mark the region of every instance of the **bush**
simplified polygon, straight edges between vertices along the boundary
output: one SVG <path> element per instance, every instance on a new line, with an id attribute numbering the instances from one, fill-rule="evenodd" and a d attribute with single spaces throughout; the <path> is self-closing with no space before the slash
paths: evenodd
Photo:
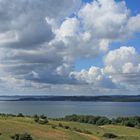
<path id="1" fill-rule="evenodd" d="M 48 119 L 47 116 L 43 115 L 41 115 L 39 119 L 39 123 L 42 124 L 47 124 L 48 123 Z"/>
<path id="2" fill-rule="evenodd" d="M 11 139 L 15 139 L 15 136 L 11 135 L 13 136 L 10 136 Z"/>
<path id="3" fill-rule="evenodd" d="M 66 118 L 63 118 L 64 120 L 69 121 L 74 121 L 82 123 L 86 123 L 100 125 L 110 124 L 111 123 L 111 119 L 110 121 L 107 117 L 96 116 L 86 115 L 88 116 L 82 115 L 78 115 L 72 114 L 74 115 L 68 115 L 64 117 Z"/>
<path id="4" fill-rule="evenodd" d="M 58 125 L 59 127 L 63 127 L 62 123 L 59 123 Z"/>
<path id="5" fill-rule="evenodd" d="M 65 129 L 70 129 L 70 127 L 69 126 L 65 126 L 64 125 Z"/>
<path id="6" fill-rule="evenodd" d="M 20 113 L 16 116 L 19 117 L 23 117 L 25 116 L 21 113 Z"/>
<path id="7" fill-rule="evenodd" d="M 48 116 L 42 115 L 39 117 L 38 115 L 34 115 L 34 121 L 40 124 L 47 124 L 48 122 L 48 118 L 46 117 Z"/>
<path id="8" fill-rule="evenodd" d="M 55 129 L 56 129 L 57 126 L 56 125 L 52 125 L 52 128 Z"/>
<path id="9" fill-rule="evenodd" d="M 134 122 L 126 121 L 125 120 L 124 125 L 129 127 L 133 127 L 136 126 L 132 123 Z"/>
<path id="10" fill-rule="evenodd" d="M 16 135 L 11 136 L 11 139 L 17 140 L 21 140 L 19 138 L 19 134 L 14 134 Z"/>
<path id="11" fill-rule="evenodd" d="M 48 120 L 44 119 L 39 119 L 38 123 L 41 124 L 47 124 L 48 122 Z"/>
<path id="12" fill-rule="evenodd" d="M 44 114 L 39 117 L 42 119 L 46 119 L 47 118 Z"/>
<path id="13" fill-rule="evenodd" d="M 31 136 L 29 134 L 25 133 L 26 134 L 21 134 L 20 136 L 20 140 L 33 140 Z"/>
<path id="14" fill-rule="evenodd" d="M 108 118 L 104 117 L 100 117 L 97 121 L 96 123 L 97 125 L 101 125 L 110 124 L 110 120 Z"/>
<path id="15" fill-rule="evenodd" d="M 34 115 L 34 120 L 35 122 L 39 122 L 39 116 L 38 115 Z"/>
<path id="16" fill-rule="evenodd" d="M 106 133 L 102 136 L 108 138 L 114 138 L 118 137 L 118 136 L 112 133 Z"/>
<path id="17" fill-rule="evenodd" d="M 22 134 L 16 134 L 12 136 L 11 135 L 11 139 L 18 140 L 33 140 L 30 134 L 26 133 Z"/>

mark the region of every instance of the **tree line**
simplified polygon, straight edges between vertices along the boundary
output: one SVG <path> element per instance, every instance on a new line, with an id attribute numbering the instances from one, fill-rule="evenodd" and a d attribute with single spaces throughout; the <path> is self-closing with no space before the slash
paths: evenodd
<path id="1" fill-rule="evenodd" d="M 111 124 L 118 125 L 122 125 L 130 127 L 135 127 L 140 129 L 140 116 L 126 117 L 109 118 L 108 118 L 104 116 L 100 116 L 86 115 L 78 115 L 75 114 L 71 115 L 67 115 L 63 118 L 58 118 L 53 120 L 55 120 L 62 121 L 60 120 L 67 121 L 72 121 L 76 122 L 85 123 L 96 125 L 104 125 Z M 37 123 L 42 124 L 48 124 L 49 120 L 48 122 L 48 117 L 44 115 L 39 115 L 41 116 L 36 115 L 32 116 L 26 115 L 21 114 L 23 113 L 16 114 L 18 115 L 8 114 L 0 113 L 0 116 L 3 117 L 10 117 L 8 116 L 15 117 L 31 117 L 35 119 L 33 120 Z"/>
<path id="2" fill-rule="evenodd" d="M 72 115 L 68 115 L 63 118 L 59 119 L 56 120 L 72 121 L 83 123 L 85 123 L 97 125 L 105 125 L 109 124 L 122 125 L 130 127 L 135 127 L 140 128 L 140 116 L 126 117 L 121 117 L 113 118 L 109 119 L 109 118 L 103 116 L 99 116 L 85 115 L 78 115 L 74 114 Z"/>

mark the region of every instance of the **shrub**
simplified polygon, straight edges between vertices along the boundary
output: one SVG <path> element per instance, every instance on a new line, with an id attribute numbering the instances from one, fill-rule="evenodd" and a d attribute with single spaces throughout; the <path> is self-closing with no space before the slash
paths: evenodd
<path id="1" fill-rule="evenodd" d="M 47 118 L 44 114 L 39 117 L 42 119 L 46 119 Z"/>
<path id="2" fill-rule="evenodd" d="M 10 136 L 11 139 L 15 139 L 15 136 L 11 135 L 13 136 Z"/>
<path id="3" fill-rule="evenodd" d="M 48 116 L 42 115 L 39 117 L 38 115 L 34 115 L 34 121 L 40 124 L 47 124 L 48 122 L 48 118 L 46 117 Z"/>
<path id="4" fill-rule="evenodd" d="M 59 123 L 58 125 L 59 127 L 63 127 L 62 123 Z"/>
<path id="5" fill-rule="evenodd" d="M 124 125 L 130 127 L 134 127 L 136 125 L 132 124 L 134 123 L 130 121 L 126 121 L 125 120 Z"/>
<path id="6" fill-rule="evenodd" d="M 48 120 L 44 119 L 39 119 L 38 123 L 41 124 L 47 124 L 48 122 Z"/>
<path id="7" fill-rule="evenodd" d="M 69 126 L 65 126 L 64 125 L 65 129 L 70 129 L 70 127 Z"/>
<path id="8" fill-rule="evenodd" d="M 34 120 L 35 122 L 39 122 L 39 116 L 38 115 L 34 115 Z"/>
<path id="9" fill-rule="evenodd" d="M 20 113 L 16 116 L 19 117 L 23 117 L 25 116 L 21 113 Z"/>
<path id="10" fill-rule="evenodd" d="M 18 140 L 33 140 L 30 134 L 26 133 L 22 134 L 16 134 L 12 136 L 11 135 L 11 139 Z"/>
<path id="11" fill-rule="evenodd" d="M 56 129 L 57 126 L 56 125 L 52 125 L 52 128 L 55 129 Z"/>
<path id="12" fill-rule="evenodd" d="M 19 135 L 20 134 L 16 134 L 12 136 L 11 135 L 11 139 L 18 140 L 20 140 Z"/>
<path id="13" fill-rule="evenodd" d="M 112 133 L 106 133 L 102 136 L 108 138 L 116 138 L 118 136 Z"/>
<path id="14" fill-rule="evenodd" d="M 105 117 L 101 117 L 97 120 L 96 124 L 99 125 L 103 125 L 111 123 L 109 122 L 111 121 L 107 118 Z"/>
<path id="15" fill-rule="evenodd" d="M 31 136 L 29 134 L 25 133 L 26 134 L 21 134 L 20 136 L 20 140 L 33 140 Z"/>
<path id="16" fill-rule="evenodd" d="M 107 119 L 109 118 L 99 116 L 95 116 L 87 115 L 88 116 L 82 115 L 78 115 L 72 114 L 74 115 L 68 115 L 64 117 L 66 118 L 63 118 L 64 120 L 69 121 L 74 121 L 83 123 L 87 123 L 99 125 L 110 124 L 111 122 L 111 120 Z"/>
<path id="17" fill-rule="evenodd" d="M 48 119 L 47 116 L 43 115 L 42 114 L 39 118 L 39 123 L 42 124 L 47 124 L 48 123 Z"/>

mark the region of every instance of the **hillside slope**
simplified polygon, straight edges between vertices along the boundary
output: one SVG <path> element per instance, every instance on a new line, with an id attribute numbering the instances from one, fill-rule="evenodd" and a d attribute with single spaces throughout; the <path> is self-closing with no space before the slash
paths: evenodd
<path id="1" fill-rule="evenodd" d="M 114 139 L 116 140 L 140 140 L 140 129 L 126 127 L 122 126 L 108 125 L 102 126 L 100 127 L 88 124 L 79 123 L 73 122 L 55 121 L 51 120 L 50 119 L 49 124 L 45 125 L 38 124 L 34 122 L 33 118 L 23 117 L 0 117 L 0 131 L 1 135 L 0 136 L 0 140 L 11 140 L 11 136 L 17 133 L 21 134 L 26 132 L 30 134 L 33 138 L 33 140 L 109 140 L 103 137 L 104 132 L 105 133 L 113 133 L 120 137 L 116 138 Z M 60 126 L 60 122 L 61 124 L 63 127 Z"/>

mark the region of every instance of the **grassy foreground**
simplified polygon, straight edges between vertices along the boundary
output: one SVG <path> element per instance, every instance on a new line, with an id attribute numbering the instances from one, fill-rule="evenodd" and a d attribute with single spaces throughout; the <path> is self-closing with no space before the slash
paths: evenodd
<path id="1" fill-rule="evenodd" d="M 57 121 L 49 120 L 49 123 L 46 125 L 42 125 L 34 122 L 33 118 L 23 117 L 0 117 L 0 131 L 1 135 L 0 136 L 0 140 L 11 140 L 10 136 L 11 136 L 17 133 L 23 133 L 27 132 L 28 133 L 32 136 L 33 140 L 109 140 L 109 138 L 107 138 L 103 137 L 104 133 L 112 133 L 118 136 L 117 138 L 114 138 L 114 140 L 140 140 L 140 129 L 127 127 L 124 126 L 112 125 L 97 126 L 89 124 L 79 123 L 75 122 L 71 122 Z M 63 127 L 60 126 L 60 122 L 61 123 Z M 81 132 L 78 131 L 80 130 Z M 67 127 L 68 125 L 68 129 Z"/>

